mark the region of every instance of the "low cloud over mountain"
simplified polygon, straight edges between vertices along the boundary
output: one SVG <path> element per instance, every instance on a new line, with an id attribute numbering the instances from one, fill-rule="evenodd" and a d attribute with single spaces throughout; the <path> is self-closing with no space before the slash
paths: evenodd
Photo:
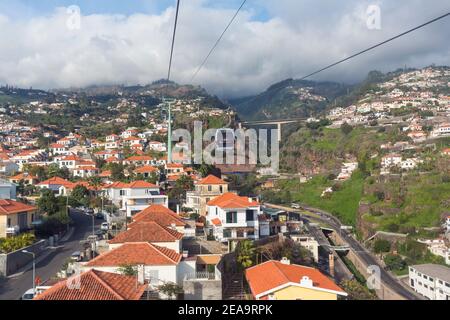
<path id="1" fill-rule="evenodd" d="M 447 12 L 450 8 L 447 0 L 434 0 L 432 6 L 425 0 L 344 1 L 314 0 L 261 0 L 256 10 L 254 1 L 249 1 L 203 70 L 193 82 L 222 97 L 233 97 L 253 94 L 282 79 L 299 77 L 323 66 Z M 0 11 L 0 83 L 43 88 L 82 86 L 97 84 L 145 84 L 164 77 L 167 67 L 174 11 L 173 6 L 153 14 L 139 13 L 123 15 L 107 13 L 103 14 L 81 13 L 80 28 L 71 30 L 67 25 L 71 15 L 64 7 L 55 8 L 52 12 L 46 13 L 23 10 L 28 6 L 22 3 L 20 7 L 27 15 Z M 385 71 L 405 66 L 419 67 L 431 64 L 450 64 L 450 44 L 448 37 L 450 17 L 434 24 L 322 74 L 314 79 L 351 82 L 364 78 L 368 71 L 375 69 Z M 182 83 L 189 83 L 192 75 L 235 11 L 231 6 L 211 5 L 211 1 L 182 1 L 179 30 L 174 59 L 173 80 Z M 381 30 L 371 30 L 366 25 L 368 5 L 379 5 L 381 9 Z M 262 7 L 265 15 L 259 14 Z"/>

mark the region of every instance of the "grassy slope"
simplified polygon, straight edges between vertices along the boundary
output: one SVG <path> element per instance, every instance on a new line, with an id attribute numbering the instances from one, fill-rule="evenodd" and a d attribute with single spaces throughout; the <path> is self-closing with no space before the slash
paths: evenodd
<path id="1" fill-rule="evenodd" d="M 362 194 L 363 188 L 363 179 L 361 173 L 355 173 L 351 179 L 342 184 L 342 189 L 332 194 L 328 197 L 322 198 L 321 195 L 324 190 L 334 184 L 332 181 L 328 181 L 325 177 L 321 176 L 316 177 L 307 183 L 301 184 L 297 181 L 292 180 L 281 183 L 282 188 L 291 190 L 292 198 L 294 202 L 301 202 L 333 213 L 341 219 L 345 224 L 355 225 L 356 221 L 356 214 Z"/>

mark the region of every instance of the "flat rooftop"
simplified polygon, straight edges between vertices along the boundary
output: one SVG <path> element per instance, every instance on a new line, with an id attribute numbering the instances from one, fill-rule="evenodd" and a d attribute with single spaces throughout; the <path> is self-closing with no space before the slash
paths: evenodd
<path id="1" fill-rule="evenodd" d="M 419 272 L 431 277 L 439 279 L 444 281 L 448 283 L 450 283 L 450 268 L 442 265 L 432 264 L 425 264 L 421 265 L 416 265 L 410 266 Z"/>

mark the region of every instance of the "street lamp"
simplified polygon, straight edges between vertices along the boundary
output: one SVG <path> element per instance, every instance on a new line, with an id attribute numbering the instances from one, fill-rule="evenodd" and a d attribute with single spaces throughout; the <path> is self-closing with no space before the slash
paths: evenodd
<path id="1" fill-rule="evenodd" d="M 35 253 L 25 250 L 22 250 L 22 253 L 29 254 L 31 254 L 33 257 L 33 280 L 32 278 L 33 284 L 33 294 L 36 295 L 36 291 L 35 278 L 36 278 L 35 273 Z"/>

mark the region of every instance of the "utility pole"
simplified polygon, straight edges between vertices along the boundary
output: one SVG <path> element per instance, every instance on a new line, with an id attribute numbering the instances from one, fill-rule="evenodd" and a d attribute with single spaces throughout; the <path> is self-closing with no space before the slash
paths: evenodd
<path id="1" fill-rule="evenodd" d="M 36 293 L 36 279 L 35 262 L 35 253 L 26 250 L 22 250 L 22 252 L 27 254 L 31 254 L 33 258 L 33 266 L 32 264 L 33 270 L 32 276 L 33 278 L 32 280 L 33 284 L 33 294 L 35 297 Z"/>
<path id="2" fill-rule="evenodd" d="M 172 125 L 171 106 L 171 102 L 169 102 L 168 105 L 168 146 L 167 144 L 168 150 L 168 161 L 167 161 L 169 164 L 172 163 Z"/>

